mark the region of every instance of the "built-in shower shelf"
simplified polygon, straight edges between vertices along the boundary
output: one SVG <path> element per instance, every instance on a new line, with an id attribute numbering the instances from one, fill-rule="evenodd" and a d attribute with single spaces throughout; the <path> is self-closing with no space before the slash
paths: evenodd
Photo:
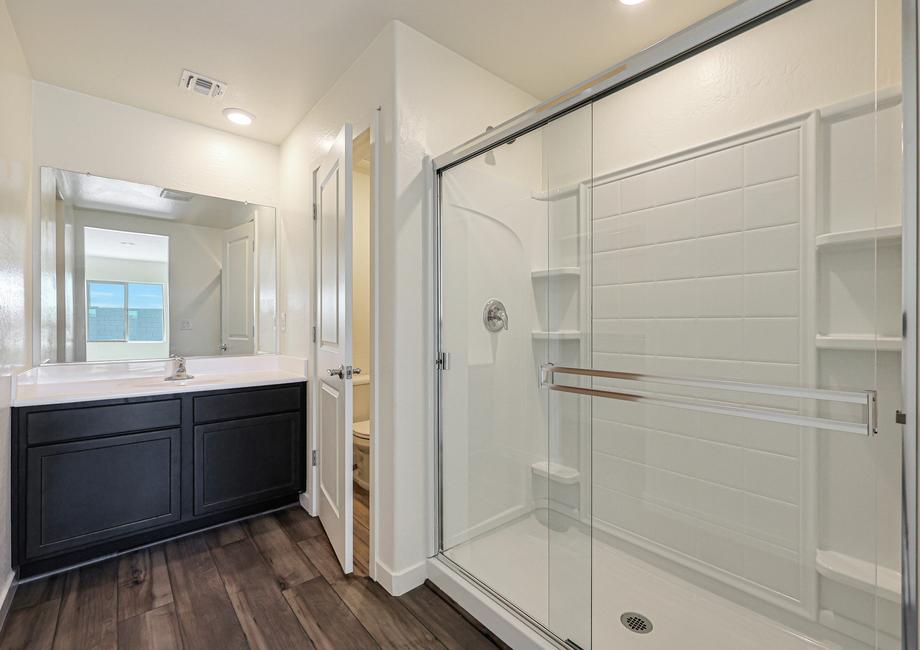
<path id="1" fill-rule="evenodd" d="M 555 331 L 533 331 L 532 333 L 534 340 L 541 340 L 539 341 L 550 340 L 556 341 L 563 340 L 580 340 L 582 333 L 577 330 L 559 330 Z"/>
<path id="2" fill-rule="evenodd" d="M 877 593 L 882 598 L 891 602 L 900 603 L 901 597 L 901 575 L 898 571 L 838 552 L 818 549 L 816 553 L 816 567 L 819 574 L 829 580 L 870 593 Z"/>
<path id="3" fill-rule="evenodd" d="M 870 244 L 877 241 L 881 243 L 897 243 L 901 238 L 902 229 L 899 225 L 829 233 L 816 236 L 816 245 L 819 249 L 831 247 Z"/>
<path id="4" fill-rule="evenodd" d="M 902 342 L 901 337 L 877 336 L 866 334 L 839 334 L 835 335 L 816 335 L 816 346 L 820 349 L 843 350 L 859 350 L 900 351 Z"/>
<path id="5" fill-rule="evenodd" d="M 578 277 L 581 273 L 580 267 L 554 267 L 556 268 L 536 269 L 532 270 L 532 278 L 535 279 L 560 278 L 565 277 Z"/>
<path id="6" fill-rule="evenodd" d="M 557 463 L 548 461 L 540 461 L 532 465 L 532 470 L 534 474 L 553 481 L 560 484 L 565 484 L 569 485 L 578 483 L 580 479 L 580 473 L 577 469 Z"/>

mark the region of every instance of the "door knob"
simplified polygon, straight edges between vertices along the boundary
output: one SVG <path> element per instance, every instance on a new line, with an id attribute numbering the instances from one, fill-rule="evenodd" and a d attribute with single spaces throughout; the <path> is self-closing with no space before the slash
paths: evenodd
<path id="1" fill-rule="evenodd" d="M 354 368 L 342 365 L 337 368 L 331 368 L 326 370 L 330 376 L 337 376 L 342 379 L 351 379 L 353 375 L 361 374 L 362 370 L 361 368 Z"/>

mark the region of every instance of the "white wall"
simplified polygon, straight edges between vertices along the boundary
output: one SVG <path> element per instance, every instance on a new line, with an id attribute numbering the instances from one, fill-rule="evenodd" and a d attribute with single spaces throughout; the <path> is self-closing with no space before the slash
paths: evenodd
<path id="1" fill-rule="evenodd" d="M 287 138 L 281 148 L 282 265 L 284 269 L 282 352 L 309 356 L 312 318 L 312 173 L 344 122 L 352 122 L 357 135 L 370 125 L 374 111 L 379 105 L 381 131 L 375 144 L 379 158 L 379 298 L 381 315 L 378 329 L 380 358 L 374 379 L 380 387 L 380 417 L 376 425 L 379 501 L 377 537 L 379 578 L 388 589 L 402 591 L 424 579 L 424 565 L 432 523 L 428 520 L 431 492 L 426 473 L 433 434 L 430 406 L 431 352 L 426 256 L 429 242 L 424 206 L 427 199 L 422 157 L 443 152 L 537 103 L 535 99 L 401 23 L 391 22 Z"/>
<path id="2" fill-rule="evenodd" d="M 612 172 L 744 130 L 856 97 L 876 88 L 886 88 L 900 85 L 899 1 L 881 0 L 877 3 L 858 0 L 830 1 L 810 2 L 754 30 L 697 55 L 621 91 L 595 104 L 594 138 L 609 145 L 595 151 L 595 173 Z M 886 36 L 878 42 L 878 64 L 875 46 L 876 3 L 880 28 Z"/>
<path id="3" fill-rule="evenodd" d="M 355 169 L 353 176 L 353 307 L 352 311 L 353 325 L 353 365 L 363 371 L 363 377 L 372 377 L 371 352 L 371 296 L 370 285 L 371 279 L 370 264 L 371 208 L 370 203 L 371 181 L 369 174 Z M 368 420 L 370 416 L 370 391 L 367 385 L 354 390 L 354 422 Z"/>
<path id="4" fill-rule="evenodd" d="M 5 3 L 0 3 L 0 89 L 0 114 L 3 118 L 0 122 L 0 231 L 3 235 L 0 239 L 0 426 L 0 603 L 6 597 L 13 578 L 11 563 L 9 472 L 10 410 L 10 371 L 14 366 L 28 364 L 31 332 L 29 310 L 30 301 L 26 291 L 30 252 L 29 242 L 31 205 L 30 192 L 32 149 L 32 105 L 30 72 L 12 25 Z"/>
<path id="5" fill-rule="evenodd" d="M 279 202 L 279 150 L 276 146 L 39 82 L 33 82 L 32 99 L 34 107 L 33 170 L 46 166 L 182 190 L 195 193 L 275 207 Z M 40 186 L 36 183 L 33 190 L 34 218 L 37 224 Z M 32 243 L 35 257 L 40 243 L 37 238 Z M 40 336 L 37 318 L 32 335 Z M 34 272 L 39 272 L 36 259 Z"/>
<path id="6" fill-rule="evenodd" d="M 392 176 L 392 115 L 394 99 L 393 38 L 394 30 L 392 24 L 387 26 L 282 143 L 280 167 L 281 223 L 280 249 L 282 280 L 280 312 L 284 314 L 285 325 L 281 333 L 282 350 L 286 355 L 311 356 L 310 336 L 313 308 L 313 224 L 311 216 L 313 172 L 345 122 L 353 123 L 355 135 L 370 127 L 374 111 L 380 106 L 382 130 L 379 141 L 373 144 L 380 149 L 381 177 Z"/>
<path id="7" fill-rule="evenodd" d="M 432 368 L 434 363 L 432 347 L 430 230 L 423 157 L 442 153 L 536 104 L 536 99 L 403 24 L 395 22 L 396 110 L 394 133 L 398 133 L 395 185 L 381 191 L 395 191 L 394 213 L 382 217 L 379 231 L 381 316 L 379 326 L 380 367 L 376 374 L 380 391 L 379 487 L 382 503 L 393 504 L 392 522 L 381 523 L 379 558 L 397 575 L 412 575 L 427 554 L 432 523 L 426 515 L 432 510 L 434 495 L 425 468 L 430 466 L 434 441 Z"/>

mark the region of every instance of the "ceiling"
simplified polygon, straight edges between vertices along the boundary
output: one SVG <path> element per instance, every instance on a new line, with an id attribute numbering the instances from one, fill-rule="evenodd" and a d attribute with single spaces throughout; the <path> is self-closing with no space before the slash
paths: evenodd
<path id="1" fill-rule="evenodd" d="M 168 263 L 168 236 L 94 228 L 86 228 L 84 232 L 84 255 L 88 257 L 95 257 L 152 262 Z"/>
<path id="2" fill-rule="evenodd" d="M 166 220 L 191 225 L 227 229 L 249 222 L 253 219 L 254 206 L 241 202 L 201 195 L 180 192 L 187 200 L 178 200 L 161 197 L 164 188 L 80 173 L 57 170 L 57 187 L 62 199 L 78 209 L 99 210 Z"/>
<path id="3" fill-rule="evenodd" d="M 650 0 L 628 7 L 615 0 L 313 0 L 155 0 L 5 0 L 34 77 L 44 82 L 273 143 L 280 143 L 390 20 L 398 19 L 540 99 L 546 99 L 733 2 L 729 0 Z M 230 84 L 226 96 L 217 101 L 178 88 L 184 67 Z M 225 106 L 241 107 L 257 116 L 250 127 L 233 126 L 220 113 Z"/>

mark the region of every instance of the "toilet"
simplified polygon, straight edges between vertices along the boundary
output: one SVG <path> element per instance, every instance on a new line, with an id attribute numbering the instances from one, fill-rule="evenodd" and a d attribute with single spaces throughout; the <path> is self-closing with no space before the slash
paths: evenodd
<path id="1" fill-rule="evenodd" d="M 363 489 L 369 490 L 370 474 L 370 442 L 371 428 L 369 407 L 370 399 L 370 377 L 366 375 L 357 377 L 354 381 L 354 411 L 353 434 L 353 452 L 354 482 Z"/>
<path id="2" fill-rule="evenodd" d="M 370 438 L 370 420 L 354 421 L 353 430 L 353 443 L 354 481 L 365 490 L 369 490 Z"/>

